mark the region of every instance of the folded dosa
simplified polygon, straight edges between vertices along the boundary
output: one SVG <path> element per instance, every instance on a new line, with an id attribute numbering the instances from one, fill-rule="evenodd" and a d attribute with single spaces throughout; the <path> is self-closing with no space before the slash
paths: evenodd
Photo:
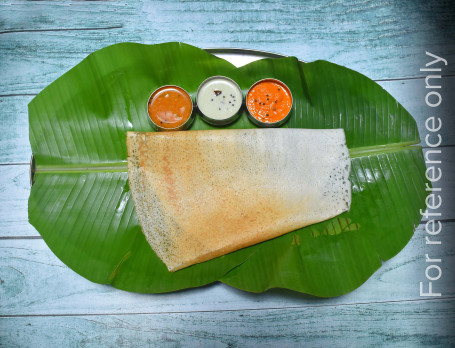
<path id="1" fill-rule="evenodd" d="M 351 188 L 349 180 L 350 160 L 343 129 L 318 130 L 302 129 L 251 129 L 247 130 L 222 130 L 149 133 L 127 132 L 128 168 L 129 183 L 138 219 L 147 240 L 160 259 L 164 262 L 171 272 L 281 235 L 291 231 L 335 216 L 349 209 L 351 200 Z"/>

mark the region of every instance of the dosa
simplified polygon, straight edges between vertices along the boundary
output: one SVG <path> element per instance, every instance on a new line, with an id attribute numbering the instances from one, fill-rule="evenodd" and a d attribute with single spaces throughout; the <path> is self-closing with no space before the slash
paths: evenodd
<path id="1" fill-rule="evenodd" d="M 318 130 L 304 129 L 251 129 L 247 130 L 218 130 L 147 133 L 127 132 L 128 168 L 129 184 L 138 219 L 148 243 L 170 271 L 175 271 L 287 233 L 305 226 L 331 218 L 349 209 L 351 200 L 351 187 L 348 178 L 350 170 L 350 159 L 343 129 Z"/>

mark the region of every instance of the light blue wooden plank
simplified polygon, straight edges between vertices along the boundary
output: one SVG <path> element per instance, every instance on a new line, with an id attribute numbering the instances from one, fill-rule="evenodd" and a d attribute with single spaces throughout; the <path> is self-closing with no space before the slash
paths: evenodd
<path id="1" fill-rule="evenodd" d="M 109 4 L 101 11 L 98 5 L 93 6 L 90 2 L 24 2 L 3 5 L 3 32 L 0 46 L 4 84 L 0 94 L 21 93 L 35 93 L 92 51 L 117 42 L 130 41 L 145 43 L 157 43 L 169 41 L 182 41 L 201 47 L 238 47 L 273 51 L 278 53 L 295 56 L 308 61 L 326 59 L 362 72 L 371 78 L 390 78 L 424 76 L 418 69 L 428 61 L 425 51 L 442 55 L 450 62 L 455 56 L 455 50 L 451 40 L 455 32 L 450 20 L 454 14 L 455 9 L 434 4 L 402 2 L 398 5 L 389 2 L 375 3 L 368 1 L 357 1 L 330 3 L 313 0 L 303 3 L 298 0 L 284 2 L 264 1 L 233 2 L 229 1 L 208 2 L 204 1 L 174 1 L 144 1 Z M 33 72 L 42 74 L 45 79 L 33 79 L 34 84 L 16 81 L 16 71 Z M 78 29 L 105 28 L 119 29 L 55 31 L 66 28 Z M 443 73 L 455 73 L 455 67 L 447 66 Z"/>
<path id="2" fill-rule="evenodd" d="M 33 96 L 16 96 L 12 97 L 0 97 L 0 110 L 1 108 L 0 119 L 1 130 L 0 135 L 0 164 L 15 163 L 26 163 L 30 161 L 31 151 L 29 140 L 29 134 L 28 113 L 27 104 L 32 100 Z"/>
<path id="3" fill-rule="evenodd" d="M 455 331 L 453 325 L 455 313 L 453 300 L 435 300 L 388 303 L 377 303 L 354 305 L 284 309 L 182 313 L 145 315 L 141 314 L 129 315 L 41 317 L 16 317 L 0 319 L 0 341 L 8 347 L 158 347 L 325 347 L 374 347 L 378 346 L 391 347 L 447 347 L 455 345 Z"/>
<path id="4" fill-rule="evenodd" d="M 442 231 L 438 237 L 442 245 L 425 245 L 426 234 L 423 224 L 419 226 L 415 234 L 409 243 L 397 256 L 386 262 L 374 275 L 355 291 L 340 297 L 328 299 L 317 298 L 286 290 L 274 289 L 261 294 L 248 293 L 219 283 L 198 288 L 166 294 L 136 294 L 117 290 L 109 286 L 94 284 L 76 274 L 63 264 L 48 248 L 43 241 L 38 239 L 30 240 L 0 240 L 0 315 L 21 315 L 106 314 L 182 312 L 274 308 L 314 307 L 373 302 L 384 302 L 421 299 L 420 292 L 420 282 L 424 282 L 424 289 L 428 290 L 425 273 L 426 268 L 425 253 L 432 258 L 441 258 L 442 277 L 433 283 L 433 291 L 441 293 L 446 298 L 455 296 L 455 277 L 452 271 L 455 261 L 454 251 L 452 245 L 455 228 L 455 222 L 442 224 Z"/>
<path id="5" fill-rule="evenodd" d="M 93 28 L 105 28 L 120 27 L 124 21 L 121 17 L 134 15 L 135 8 L 132 4 L 128 5 L 126 1 L 74 1 L 70 0 L 54 1 L 42 1 L 38 4 L 34 4 L 30 1 L 4 1 L 0 2 L 0 33 L 33 30 L 51 30 Z"/>
<path id="6" fill-rule="evenodd" d="M 75 65 L 92 52 L 111 44 L 127 41 L 139 41 L 139 36 L 128 34 L 118 29 L 107 29 L 105 30 L 63 31 L 35 32 L 24 32 L 0 34 L 0 63 L 0 78 L 3 82 L 0 86 L 0 95 L 21 94 L 37 94 L 46 86 Z"/>
<path id="7" fill-rule="evenodd" d="M 0 238 L 5 237 L 12 237 L 39 236 L 38 232 L 28 223 L 28 198 L 30 194 L 29 169 L 28 165 L 0 165 Z"/>

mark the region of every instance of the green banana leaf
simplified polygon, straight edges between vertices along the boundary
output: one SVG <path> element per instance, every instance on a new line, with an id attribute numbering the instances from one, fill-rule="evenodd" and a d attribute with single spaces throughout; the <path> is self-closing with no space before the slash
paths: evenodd
<path id="1" fill-rule="evenodd" d="M 381 266 L 381 262 L 395 256 L 408 242 L 421 218 L 419 210 L 425 208 L 425 167 L 420 142 L 416 123 L 410 114 L 391 96 L 372 80 L 352 70 L 324 61 L 303 63 L 292 57 L 277 59 L 263 59 L 239 68 L 198 48 L 180 43 L 149 45 L 123 43 L 110 46 L 93 53 L 42 91 L 29 105 L 30 142 L 36 163 L 36 172 L 29 200 L 29 219 L 55 254 L 74 271 L 94 282 L 111 284 L 117 288 L 135 292 L 158 293 L 200 286 L 217 280 L 246 291 L 261 292 L 274 287 L 286 288 L 323 297 L 337 296 L 356 289 Z M 138 223 L 128 185 L 126 166 L 126 131 L 152 131 L 146 111 L 147 100 L 151 92 L 162 85 L 175 84 L 184 88 L 194 97 L 200 82 L 212 75 L 223 75 L 233 78 L 245 93 L 254 82 L 264 77 L 274 77 L 286 83 L 292 91 L 294 102 L 291 118 L 284 126 L 294 128 L 344 128 L 352 161 L 350 179 L 352 186 L 352 204 L 350 210 L 332 219 L 291 232 L 282 236 L 170 274 L 145 240 Z M 241 117 L 227 128 L 254 128 L 243 110 Z M 203 122 L 198 115 L 190 130 L 215 128 Z"/>

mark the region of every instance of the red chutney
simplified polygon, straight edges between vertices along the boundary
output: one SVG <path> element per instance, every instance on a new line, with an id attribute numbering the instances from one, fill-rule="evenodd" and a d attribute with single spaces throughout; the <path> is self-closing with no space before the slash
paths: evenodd
<path id="1" fill-rule="evenodd" d="M 248 110 L 253 117 L 261 122 L 268 123 L 274 123 L 279 121 L 286 117 L 292 108 L 292 96 L 290 90 L 285 84 L 278 80 L 272 79 L 266 79 L 258 82 L 249 89 L 246 100 Z"/>
<path id="2" fill-rule="evenodd" d="M 182 126 L 190 117 L 192 112 L 193 106 L 191 99 L 187 92 L 178 86 L 163 86 L 155 91 L 151 96 L 148 102 L 148 114 L 151 119 L 159 128 L 168 129 L 173 129 Z"/>

